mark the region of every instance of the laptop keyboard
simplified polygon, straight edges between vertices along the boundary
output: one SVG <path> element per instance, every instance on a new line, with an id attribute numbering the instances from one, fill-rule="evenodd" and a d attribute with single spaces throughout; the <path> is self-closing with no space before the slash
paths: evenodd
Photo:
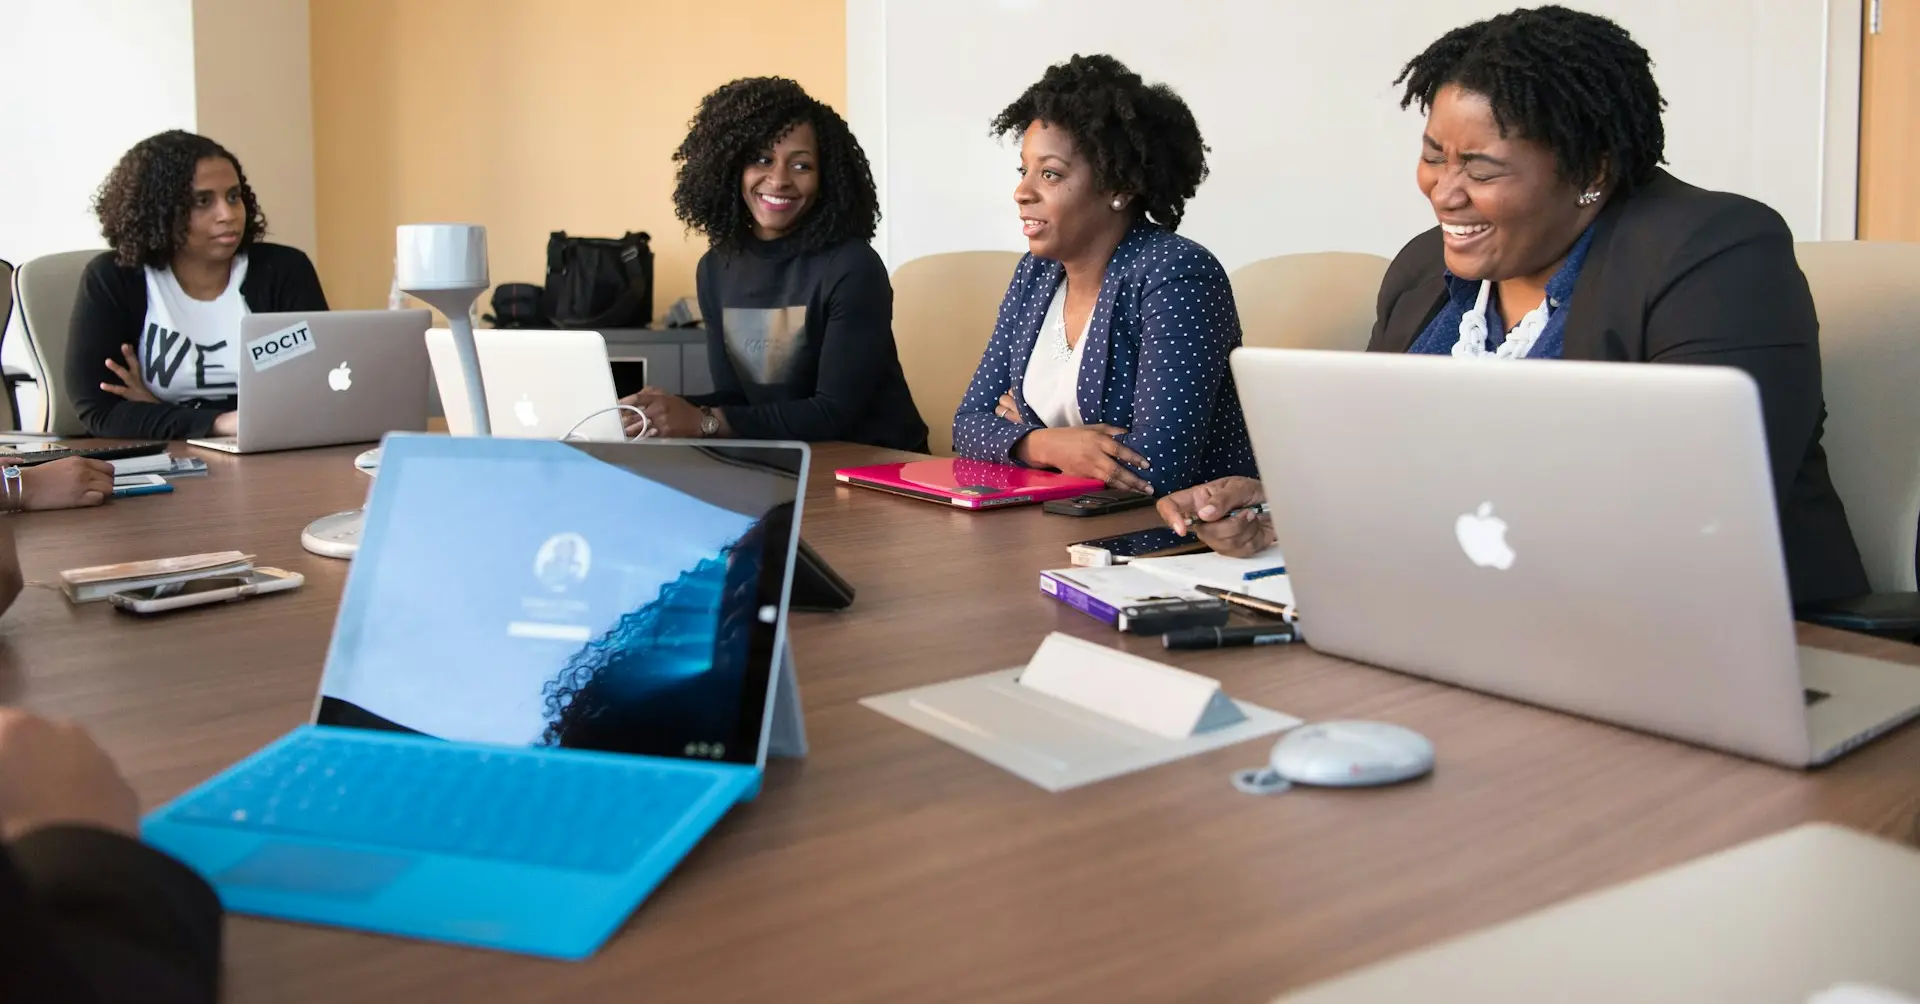
<path id="1" fill-rule="evenodd" d="M 657 769 L 642 762 L 622 763 L 551 757 L 459 745 L 368 742 L 317 732 L 291 739 L 245 764 L 238 772 L 182 801 L 168 814 L 173 820 L 534 866 L 607 873 L 623 873 L 652 848 L 718 780 L 698 772 Z"/>

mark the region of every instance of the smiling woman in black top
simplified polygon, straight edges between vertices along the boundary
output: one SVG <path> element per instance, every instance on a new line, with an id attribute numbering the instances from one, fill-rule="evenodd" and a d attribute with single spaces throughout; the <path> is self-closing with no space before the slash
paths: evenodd
<path id="1" fill-rule="evenodd" d="M 215 141 L 175 129 L 143 140 L 123 156 L 103 185 L 94 204 L 109 251 L 94 259 L 85 270 L 72 315 L 66 377 L 77 414 L 92 435 L 117 438 L 174 439 L 235 434 L 241 317 L 252 312 L 323 311 L 328 308 L 312 263 L 297 249 L 263 242 L 267 221 L 237 159 Z"/>
<path id="2" fill-rule="evenodd" d="M 650 387 L 624 400 L 642 408 L 659 436 L 849 441 L 924 453 L 928 435 L 905 381 L 891 328 L 892 290 L 884 264 L 869 245 L 880 214 L 867 159 L 842 118 L 791 80 L 763 76 L 732 81 L 706 96 L 675 159 L 681 163 L 674 198 L 676 216 L 712 242 L 696 268 L 697 294 L 707 334 L 714 393 L 684 399 Z M 629 435 L 638 429 L 638 417 L 628 415 Z"/>

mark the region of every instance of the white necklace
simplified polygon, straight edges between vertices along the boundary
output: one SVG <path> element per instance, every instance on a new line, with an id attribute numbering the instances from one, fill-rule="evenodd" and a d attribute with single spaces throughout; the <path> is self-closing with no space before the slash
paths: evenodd
<path id="1" fill-rule="evenodd" d="M 1050 350 L 1055 361 L 1066 362 L 1073 358 L 1077 348 L 1075 344 L 1068 341 L 1065 317 L 1067 297 L 1066 283 L 1063 278 L 1059 294 L 1061 308 L 1052 327 L 1050 343 Z M 1092 316 L 1091 311 L 1082 330 L 1081 341 L 1083 342 L 1091 324 Z"/>
<path id="2" fill-rule="evenodd" d="M 1466 358 L 1506 360 L 1526 358 L 1546 326 L 1552 310 L 1558 304 L 1550 297 L 1544 298 L 1538 306 L 1526 314 L 1501 345 L 1491 352 L 1486 348 L 1488 303 L 1495 283 L 1484 279 L 1474 308 L 1463 314 L 1459 324 L 1459 336 L 1451 351 L 1453 358 Z"/>

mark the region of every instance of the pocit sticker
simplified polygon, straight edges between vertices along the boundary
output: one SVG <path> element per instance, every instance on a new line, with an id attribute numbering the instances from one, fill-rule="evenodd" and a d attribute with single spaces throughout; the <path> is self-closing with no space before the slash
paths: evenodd
<path id="1" fill-rule="evenodd" d="M 255 372 L 264 372 L 277 365 L 312 352 L 316 348 L 308 322 L 302 321 L 244 344 L 243 350 L 247 359 Z"/>

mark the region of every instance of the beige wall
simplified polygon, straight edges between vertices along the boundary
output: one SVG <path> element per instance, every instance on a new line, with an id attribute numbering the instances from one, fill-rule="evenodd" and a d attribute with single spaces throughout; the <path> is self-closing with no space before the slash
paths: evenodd
<path id="1" fill-rule="evenodd" d="M 550 230 L 605 237 L 631 230 L 650 232 L 656 256 L 655 316 L 676 299 L 693 294 L 693 269 L 705 242 L 685 235 L 670 206 L 675 150 L 702 95 L 733 77 L 767 74 L 786 75 L 845 112 L 845 0 L 311 0 L 312 80 L 320 271 L 336 309 L 383 307 L 390 286 L 394 227 L 403 222 L 474 222 L 488 226 L 493 281 L 543 282 L 545 240 Z"/>
<path id="2" fill-rule="evenodd" d="M 192 0 L 196 130 L 222 143 L 240 159 L 269 219 L 270 239 L 316 254 L 315 185 L 308 0 Z"/>

